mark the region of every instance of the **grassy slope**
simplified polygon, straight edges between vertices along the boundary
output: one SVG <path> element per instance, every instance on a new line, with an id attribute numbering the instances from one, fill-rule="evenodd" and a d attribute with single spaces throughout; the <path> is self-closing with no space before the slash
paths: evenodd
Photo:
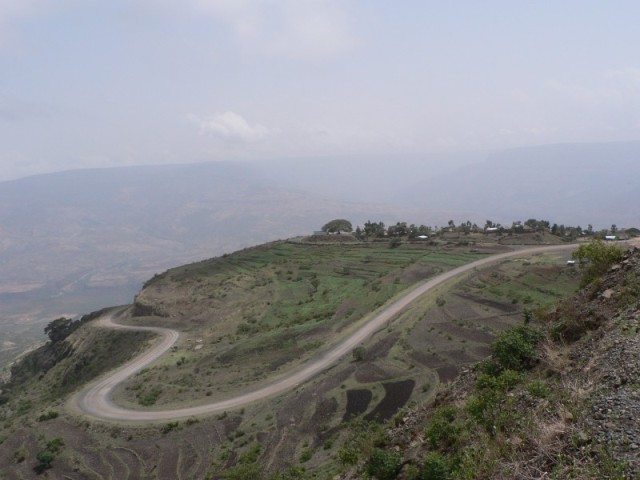
<path id="1" fill-rule="evenodd" d="M 156 398 L 156 404 L 203 401 L 269 378 L 283 369 L 301 363 L 330 344 L 391 298 L 415 283 L 481 256 L 466 248 L 444 253 L 441 248 L 417 244 L 391 249 L 386 242 L 381 244 L 344 243 L 338 244 L 278 243 L 249 249 L 232 255 L 173 269 L 152 280 L 137 297 L 138 310 L 159 312 L 164 318 L 138 318 L 134 321 L 157 321 L 188 332 L 174 352 L 131 382 L 122 394 L 132 405 L 151 390 L 164 392 Z"/>
<path id="2" fill-rule="evenodd" d="M 0 457 L 9 476 L 31 471 L 37 450 L 46 447 L 46 440 L 60 436 L 67 446 L 58 452 L 50 476 L 74 472 L 108 472 L 126 465 L 132 479 L 145 475 L 150 478 L 199 478 L 226 470 L 263 471 L 283 471 L 296 464 L 323 478 L 332 471 L 327 462 L 332 462 L 344 436 L 344 417 L 351 410 L 348 391 L 368 391 L 371 398 L 362 413 L 370 417 L 375 411 L 390 415 L 406 404 L 421 404 L 433 397 L 441 380 L 449 380 L 462 366 L 484 356 L 495 332 L 521 320 L 523 307 L 536 307 L 530 299 L 540 295 L 551 302 L 550 284 L 562 285 L 562 291 L 573 281 L 560 259 L 546 255 L 526 262 L 509 262 L 461 282 L 455 289 L 424 297 L 364 345 L 365 354 L 359 363 L 348 358 L 310 383 L 276 399 L 213 418 L 141 428 L 100 427 L 68 416 L 64 411 L 44 398 L 43 393 L 56 385 L 99 340 L 106 354 L 112 343 L 89 336 L 99 334 L 84 328 L 75 333 L 87 341 L 76 341 L 76 354 L 22 388 L 31 405 L 21 410 L 18 398 L 3 407 L 5 422 L 0 438 L 8 437 L 0 447 Z M 242 389 L 313 354 L 354 324 L 364 314 L 416 281 L 477 257 L 484 247 L 452 244 L 403 246 L 391 250 L 386 242 L 379 245 L 316 245 L 283 242 L 172 270 L 150 282 L 137 300 L 162 311 L 165 317 L 136 317 L 131 321 L 180 327 L 185 333 L 175 352 L 133 380 L 123 395 L 134 406 L 150 394 L 157 404 L 207 400 L 230 389 Z M 491 287 L 502 289 L 517 279 L 523 287 L 519 298 L 487 293 Z M 410 395 L 385 413 L 382 407 L 401 390 Z M 61 416 L 41 423 L 36 418 L 51 408 Z M 317 305 L 322 315 L 296 315 Z M 27 452 L 25 461 L 17 461 L 22 448 Z M 234 361 L 225 363 L 225 355 L 233 355 Z M 228 386 L 215 390 L 222 379 Z"/>

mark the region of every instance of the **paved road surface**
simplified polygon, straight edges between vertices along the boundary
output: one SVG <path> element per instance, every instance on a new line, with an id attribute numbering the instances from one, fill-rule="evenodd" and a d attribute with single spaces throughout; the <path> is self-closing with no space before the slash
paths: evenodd
<path id="1" fill-rule="evenodd" d="M 154 411 L 132 410 L 117 406 L 111 400 L 112 391 L 117 385 L 158 359 L 162 355 L 179 339 L 179 333 L 167 328 L 127 326 L 114 323 L 112 314 L 103 317 L 97 322 L 100 326 L 112 328 L 151 331 L 159 334 L 162 338 L 161 342 L 107 377 L 85 388 L 72 398 L 73 405 L 86 415 L 104 420 L 132 422 L 143 422 L 169 420 L 200 415 L 217 413 L 238 408 L 253 402 L 282 393 L 310 379 L 334 364 L 378 330 L 385 327 L 392 318 L 412 302 L 422 295 L 449 280 L 475 268 L 507 259 L 538 253 L 568 251 L 575 249 L 577 245 L 534 247 L 487 257 L 443 273 L 421 284 L 396 301 L 385 308 L 343 340 L 319 357 L 313 359 L 305 365 L 293 370 L 271 383 L 244 394 L 229 399 L 208 404 L 179 409 Z"/>

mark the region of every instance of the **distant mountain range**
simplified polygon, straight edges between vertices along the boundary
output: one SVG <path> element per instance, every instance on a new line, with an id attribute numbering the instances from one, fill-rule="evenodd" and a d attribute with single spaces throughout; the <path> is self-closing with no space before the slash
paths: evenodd
<path id="1" fill-rule="evenodd" d="M 455 212 L 462 218 L 489 218 L 503 222 L 533 218 L 542 218 L 558 223 L 605 228 L 613 224 L 629 227 L 640 225 L 640 212 L 637 207 L 640 203 L 640 143 L 605 143 L 601 144 L 561 144 L 508 150 L 489 156 L 486 161 L 465 166 L 453 172 L 412 184 L 410 189 L 411 205 L 420 209 L 446 210 Z"/>
<path id="2" fill-rule="evenodd" d="M 42 175 L 0 183 L 0 324 L 8 319 L 23 323 L 60 314 L 79 313 L 116 303 L 128 303 L 146 279 L 173 266 L 219 255 L 272 240 L 310 234 L 332 218 L 343 217 L 361 221 L 369 216 L 386 220 L 394 218 L 400 211 L 387 206 L 346 201 L 301 189 L 286 188 L 269 179 L 254 165 L 228 162 L 198 164 L 81 170 Z"/>
<path id="3" fill-rule="evenodd" d="M 0 324 L 24 325 L 63 313 L 79 313 L 116 303 L 128 303 L 145 279 L 170 267 L 281 238 L 311 233 L 332 218 L 348 218 L 358 225 L 369 219 L 376 221 L 442 225 L 449 219 L 482 222 L 487 219 L 504 223 L 535 217 L 553 222 L 601 228 L 615 223 L 619 226 L 640 226 L 640 216 L 635 206 L 640 204 L 640 143 L 556 145 L 509 150 L 489 156 L 485 161 L 472 155 L 343 157 L 253 162 L 227 162 L 82 170 L 46 174 L 0 183 Z"/>

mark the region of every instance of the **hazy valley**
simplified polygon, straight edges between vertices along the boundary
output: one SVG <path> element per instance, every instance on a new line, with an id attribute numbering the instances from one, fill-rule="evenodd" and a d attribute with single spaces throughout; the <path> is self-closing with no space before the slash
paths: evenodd
<path id="1" fill-rule="evenodd" d="M 592 224 L 597 228 L 634 226 L 640 222 L 632 206 L 640 201 L 639 143 L 543 146 L 511 150 L 489 156 L 486 160 L 472 155 L 318 158 L 264 162 L 220 162 L 186 165 L 112 168 L 53 173 L 0 183 L 0 323 L 4 324 L 2 357 L 6 361 L 42 335 L 42 326 L 57 315 L 82 313 L 115 304 L 128 303 L 146 279 L 172 266 L 207 258 L 276 239 L 308 234 L 332 217 L 350 218 L 356 226 L 370 220 L 392 224 L 400 220 L 436 226 L 470 219 L 482 226 L 487 216 L 508 226 L 512 221 L 543 217 L 557 223 Z"/>

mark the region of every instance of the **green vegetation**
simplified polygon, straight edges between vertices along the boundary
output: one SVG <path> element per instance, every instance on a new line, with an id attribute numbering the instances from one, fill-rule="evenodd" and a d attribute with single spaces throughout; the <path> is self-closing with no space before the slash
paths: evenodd
<path id="1" fill-rule="evenodd" d="M 444 251 L 438 247 L 421 244 L 407 245 L 391 250 L 383 243 L 312 243 L 301 242 L 280 242 L 244 250 L 231 255 L 177 268 L 155 277 L 136 298 L 136 311 L 161 313 L 151 321 L 185 331 L 200 339 L 202 348 L 197 351 L 185 345 L 180 346 L 157 367 L 141 373 L 129 383 L 123 393 L 127 401 L 139 404 L 142 392 L 137 385 L 156 386 L 162 390 L 162 395 L 151 398 L 157 405 L 206 398 L 197 391 L 209 391 L 212 397 L 233 390 L 238 386 L 265 379 L 285 366 L 289 368 L 303 362 L 323 347 L 330 345 L 356 324 L 407 288 L 440 272 L 480 258 L 482 254 L 459 248 Z M 211 312 L 215 312 L 215 329 L 211 323 Z M 141 317 L 140 322 L 148 322 L 149 318 Z"/>
<path id="2" fill-rule="evenodd" d="M 76 336 L 76 352 L 66 336 L 63 340 L 49 342 L 42 347 L 30 353 L 23 361 L 16 364 L 12 369 L 11 381 L 2 387 L 6 395 L 18 386 L 23 388 L 30 383 L 38 390 L 37 399 L 23 396 L 14 400 L 17 415 L 23 415 L 32 410 L 35 401 L 51 401 L 62 397 L 104 372 L 123 362 L 140 350 L 153 335 L 146 332 L 130 332 L 102 329 L 78 329 L 72 334 Z M 45 413 L 40 421 L 53 419 L 55 412 Z"/>
<path id="3" fill-rule="evenodd" d="M 34 471 L 38 474 L 40 474 L 51 467 L 51 464 L 55 458 L 55 455 L 61 450 L 64 445 L 64 441 L 60 438 L 55 438 L 51 440 L 46 442 L 45 448 L 37 452 L 36 457 L 38 464 L 34 467 Z"/>
<path id="4" fill-rule="evenodd" d="M 519 326 L 501 333 L 491 346 L 493 357 L 482 365 L 471 394 L 463 401 L 448 403 L 433 410 L 429 416 L 423 431 L 425 453 L 422 459 L 408 459 L 409 466 L 404 470 L 406 478 L 418 480 L 427 479 L 441 480 L 491 478 L 496 474 L 496 463 L 500 458 L 503 465 L 518 461 L 519 451 L 511 442 L 513 438 L 524 439 L 540 434 L 538 430 L 533 430 L 533 419 L 539 410 L 545 411 L 545 402 L 558 401 L 557 393 L 542 378 L 525 383 L 528 373 L 535 367 L 538 354 L 536 348 L 544 334 L 528 326 Z M 391 448 L 390 439 L 386 434 L 388 426 L 377 427 L 367 423 L 356 423 L 350 427 L 351 434 L 337 454 L 345 469 L 363 470 L 370 477 L 385 479 L 396 479 L 405 460 L 399 450 Z M 527 383 L 524 389 L 533 399 L 533 406 L 527 410 L 522 410 L 518 403 L 521 394 L 513 393 Z"/>
<path id="5" fill-rule="evenodd" d="M 534 364 L 538 355 L 536 347 L 542 336 L 540 331 L 527 325 L 523 325 L 500 333 L 491 346 L 493 357 L 494 367 L 497 367 L 498 371 L 507 370 L 523 371 L 531 368 Z"/>
<path id="6" fill-rule="evenodd" d="M 342 219 L 336 219 L 331 221 L 330 221 L 323 226 L 322 229 L 323 232 L 331 233 L 350 232 L 353 230 L 352 224 L 348 220 Z"/>
<path id="7" fill-rule="evenodd" d="M 374 477 L 380 480 L 394 480 L 400 471 L 402 463 L 400 454 L 398 452 L 379 448 L 375 448 L 372 453 L 367 466 L 367 473 L 372 477 Z"/>
<path id="8" fill-rule="evenodd" d="M 599 239 L 594 239 L 588 244 L 580 245 L 577 250 L 573 253 L 573 258 L 579 261 L 583 274 L 581 282 L 581 286 L 585 286 L 595 281 L 607 271 L 611 265 L 620 261 L 624 253 L 623 248 L 615 244 L 608 244 Z"/>
<path id="9" fill-rule="evenodd" d="M 352 352 L 352 356 L 355 362 L 356 361 L 360 361 L 364 360 L 366 353 L 366 348 L 363 346 L 357 346 Z"/>
<path id="10" fill-rule="evenodd" d="M 58 412 L 51 410 L 50 410 L 45 413 L 41 415 L 38 417 L 38 421 L 41 422 L 54 419 L 58 417 L 59 416 Z"/>

